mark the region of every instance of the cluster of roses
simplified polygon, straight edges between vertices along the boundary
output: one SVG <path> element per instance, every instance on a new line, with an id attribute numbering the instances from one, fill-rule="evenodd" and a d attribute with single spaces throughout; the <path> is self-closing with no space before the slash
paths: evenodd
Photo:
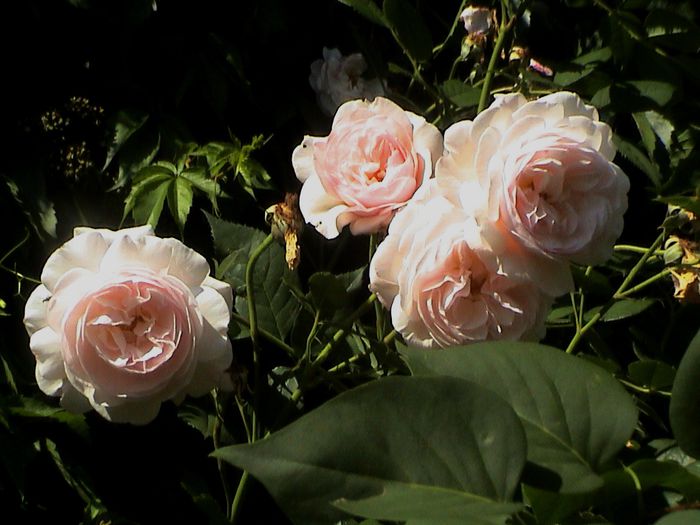
<path id="1" fill-rule="evenodd" d="M 388 232 L 370 262 L 370 287 L 391 312 L 392 323 L 409 343 L 429 347 L 500 338 L 515 339 L 540 337 L 552 298 L 572 288 L 569 260 L 583 265 L 604 262 L 622 229 L 622 217 L 627 205 L 628 178 L 611 161 L 615 154 L 609 126 L 598 121 L 597 112 L 572 93 L 557 93 L 529 103 L 522 95 L 504 95 L 472 121 L 455 123 L 442 135 L 433 125 L 382 97 L 347 102 L 338 108 L 329 137 L 306 137 L 292 154 L 293 167 L 303 183 L 299 201 L 302 214 L 324 237 L 335 238 L 346 225 L 355 234 Z M 36 361 L 36 380 L 46 394 L 59 396 L 65 408 L 78 412 L 93 408 L 108 420 L 146 423 L 155 417 L 163 400 L 181 401 L 185 395 L 201 395 L 225 383 L 233 352 L 227 333 L 232 305 L 232 287 L 209 276 L 209 265 L 202 256 L 175 239 L 158 239 L 148 225 L 116 231 L 77 227 L 74 237 L 51 255 L 42 272 L 41 282 L 28 299 L 24 319 Z"/>
<path id="2" fill-rule="evenodd" d="M 630 181 L 612 161 L 615 153 L 610 126 L 599 121 L 597 111 L 571 92 L 558 92 L 530 102 L 520 94 L 503 95 L 472 121 L 455 122 L 443 135 L 424 119 L 379 96 L 372 102 L 353 100 L 339 107 L 328 137 L 305 137 L 291 157 L 297 177 L 303 182 L 299 203 L 304 218 L 327 238 L 334 238 L 347 225 L 353 234 L 387 233 L 370 263 L 370 288 L 391 313 L 392 324 L 408 343 L 425 347 L 440 347 L 491 339 L 535 339 L 543 337 L 545 319 L 555 297 L 573 289 L 570 262 L 586 265 L 602 264 L 609 257 L 622 228 Z"/>

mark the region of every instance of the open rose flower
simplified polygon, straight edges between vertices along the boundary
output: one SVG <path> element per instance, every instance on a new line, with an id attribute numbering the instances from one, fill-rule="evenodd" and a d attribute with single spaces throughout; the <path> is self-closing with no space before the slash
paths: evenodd
<path id="1" fill-rule="evenodd" d="M 326 137 L 306 136 L 293 152 L 292 161 L 297 176 L 304 184 L 301 191 L 299 204 L 303 217 L 328 239 L 336 237 L 345 225 L 349 225 L 353 235 L 383 231 L 398 208 L 402 207 L 431 176 L 435 162 L 442 153 L 442 137 L 438 129 L 419 116 L 404 110 L 390 100 L 380 97 L 371 102 L 351 101 L 342 105 L 335 116 L 330 134 Z"/>
<path id="2" fill-rule="evenodd" d="M 480 341 L 503 339 L 509 340 L 536 339 L 543 337 L 545 319 L 552 300 L 530 279 L 526 266 L 521 266 L 519 258 L 506 250 L 507 244 L 490 241 L 499 234 L 496 230 L 482 229 L 467 210 L 455 204 L 437 185 L 431 185 L 420 198 L 412 201 L 400 211 L 390 225 L 388 235 L 379 246 L 370 264 L 370 288 L 391 313 L 392 324 L 408 343 L 423 347 L 443 347 Z"/>
<path id="3" fill-rule="evenodd" d="M 330 49 L 323 47 L 323 59 L 316 60 L 311 65 L 311 70 L 309 82 L 317 96 L 319 106 L 327 115 L 332 116 L 342 103 L 355 99 L 373 99 L 384 94 L 383 86 L 379 79 L 366 79 L 362 76 L 368 67 L 363 56 L 359 52 L 344 57 L 337 48 Z"/>
<path id="4" fill-rule="evenodd" d="M 116 231 L 77 227 L 74 237 L 50 256 L 42 272 L 42 284 L 35 289 L 27 302 L 24 322 L 30 337 L 30 347 L 37 360 L 36 377 L 39 387 L 48 395 L 61 396 L 61 404 L 70 411 L 81 412 L 93 408 L 108 420 L 144 424 L 154 419 L 163 400 L 179 402 L 188 394 L 199 396 L 218 386 L 226 386 L 226 371 L 232 360 L 231 344 L 227 335 L 232 299 L 230 286 L 209 276 L 209 265 L 203 257 L 177 240 L 156 238 L 150 225 Z"/>
<path id="5" fill-rule="evenodd" d="M 610 257 L 615 242 L 623 229 L 623 215 L 627 207 L 628 178 L 612 161 L 615 153 L 610 126 L 599 121 L 596 109 L 583 103 L 576 94 L 560 91 L 529 103 L 520 93 L 497 98 L 490 108 L 478 115 L 474 121 L 462 121 L 451 126 L 445 133 L 445 155 L 436 166 L 436 178 L 475 182 L 481 191 L 472 191 L 473 198 L 481 200 L 480 218 L 494 221 L 520 239 L 529 249 L 551 258 L 589 265 L 602 263 Z"/>

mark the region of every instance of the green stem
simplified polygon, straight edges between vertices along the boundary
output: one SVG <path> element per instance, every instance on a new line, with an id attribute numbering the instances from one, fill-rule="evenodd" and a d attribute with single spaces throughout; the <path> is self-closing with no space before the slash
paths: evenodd
<path id="1" fill-rule="evenodd" d="M 223 417 L 217 391 L 213 390 L 211 394 L 215 404 L 216 417 L 212 434 L 212 438 L 215 452 L 221 447 L 220 439 L 223 422 Z M 231 496 L 225 470 L 226 466 L 224 462 L 221 458 L 217 458 L 217 466 L 224 493 L 225 501 L 227 510 L 231 508 Z"/>
<path id="2" fill-rule="evenodd" d="M 626 297 L 631 294 L 635 293 L 649 285 L 669 275 L 673 271 L 669 268 L 665 268 L 665 269 L 651 277 L 629 289 L 620 293 L 617 293 L 614 297 L 618 299 Z"/>
<path id="3" fill-rule="evenodd" d="M 257 314 L 254 299 L 254 290 L 253 275 L 255 264 L 264 251 L 274 240 L 271 232 L 253 252 L 250 257 L 246 266 L 245 275 L 246 295 L 248 306 L 248 310 L 250 334 L 254 346 L 257 346 L 259 330 L 257 323 Z"/>
<path id="4" fill-rule="evenodd" d="M 317 356 L 312 363 L 314 366 L 319 365 L 326 360 L 337 343 L 345 337 L 346 333 L 346 329 L 339 329 L 333 336 L 331 340 L 325 346 Z M 348 325 L 352 327 L 352 323 L 365 313 L 377 299 L 377 295 L 373 293 L 352 313 L 348 320 Z"/>
<path id="5" fill-rule="evenodd" d="M 387 345 L 393 341 L 398 334 L 396 330 L 393 330 L 383 338 L 382 342 L 386 345 Z"/>
<path id="6" fill-rule="evenodd" d="M 624 252 L 628 252 L 642 254 L 648 253 L 649 249 L 641 246 L 627 245 L 614 245 L 614 251 Z M 665 252 L 664 250 L 657 250 L 651 255 L 659 256 L 663 256 Z"/>
<path id="7" fill-rule="evenodd" d="M 314 320 L 310 331 L 307 337 L 305 350 L 304 359 L 308 360 L 311 354 L 311 348 L 312 344 L 317 332 L 320 319 L 320 309 L 315 311 Z"/>
<path id="8" fill-rule="evenodd" d="M 667 397 L 671 397 L 671 392 L 653 389 L 636 385 L 630 382 L 620 378 L 618 378 L 618 381 L 627 387 L 634 391 L 646 394 L 658 394 Z"/>
<path id="9" fill-rule="evenodd" d="M 236 523 L 237 518 L 240 508 L 241 501 L 245 490 L 246 489 L 249 476 L 248 471 L 243 471 L 243 472 L 239 481 L 236 492 L 234 496 L 233 502 L 230 509 L 230 517 L 229 519 L 232 524 Z"/>
<path id="10" fill-rule="evenodd" d="M 385 323 L 383 306 L 377 301 L 375 304 L 376 332 L 376 336 L 379 341 L 384 338 L 384 325 Z M 369 251 L 369 255 L 368 259 L 370 264 L 379 244 L 379 240 L 376 233 L 370 236 Z"/>
<path id="11" fill-rule="evenodd" d="M 635 266 L 631 269 L 629 273 L 625 278 L 620 286 L 613 296 L 615 297 L 623 293 L 628 286 L 647 261 L 663 242 L 664 238 L 664 232 L 662 232 L 648 249 L 642 256 Z"/>
<path id="12" fill-rule="evenodd" d="M 454 33 L 460 21 L 461 15 L 466 6 L 468 0 L 462 0 L 460 7 L 449 31 L 446 37 L 443 42 L 433 48 L 433 59 L 439 54 L 450 39 Z"/>
<path id="13" fill-rule="evenodd" d="M 253 252 L 250 257 L 246 266 L 245 274 L 246 294 L 248 306 L 249 324 L 250 335 L 253 347 L 254 373 L 253 407 L 252 422 L 252 440 L 255 441 L 258 436 L 258 420 L 257 415 L 259 407 L 260 387 L 260 368 L 259 345 L 256 305 L 254 299 L 254 286 L 253 277 L 255 264 L 263 252 L 273 241 L 273 235 L 270 233 Z"/>
<path id="14" fill-rule="evenodd" d="M 41 281 L 30 277 L 23 274 L 5 266 L 3 262 L 22 246 L 26 243 L 30 236 L 29 231 L 25 230 L 25 236 L 7 252 L 0 259 L 0 268 L 10 273 L 20 280 L 26 280 L 35 284 L 41 284 Z"/>
<path id="15" fill-rule="evenodd" d="M 506 36 L 516 19 L 515 15 L 506 23 L 506 9 L 502 4 L 501 15 L 501 22 L 498 36 L 493 48 L 486 73 L 484 79 L 478 107 L 477 114 L 482 112 L 486 108 L 490 94 L 492 80 L 495 74 L 496 65 L 504 45 Z"/>
<path id="16" fill-rule="evenodd" d="M 258 335 L 287 353 L 291 358 L 296 358 L 296 352 L 292 347 L 269 332 L 261 327 L 257 328 Z M 231 312 L 231 318 L 237 322 L 249 328 L 250 324 L 249 319 L 235 312 Z"/>
<path id="17" fill-rule="evenodd" d="M 248 305 L 248 324 L 253 347 L 254 375 L 253 410 L 249 442 L 255 442 L 258 436 L 258 420 L 257 415 L 259 408 L 260 386 L 260 368 L 259 341 L 258 337 L 261 332 L 257 324 L 257 314 L 254 299 L 254 283 L 253 279 L 255 264 L 264 251 L 274 240 L 271 232 L 252 253 L 247 263 L 245 273 L 246 297 Z M 241 502 L 249 476 L 248 472 L 244 470 L 239 481 L 230 510 L 230 522 L 235 524 L 239 511 Z"/>
<path id="18" fill-rule="evenodd" d="M 664 239 L 664 233 L 662 232 L 630 271 L 621 284 L 608 303 L 590 319 L 587 323 L 577 330 L 566 349 L 566 353 L 572 353 L 584 334 L 594 326 L 600 319 L 604 313 L 611 306 L 615 300 L 620 298 L 631 292 L 626 292 L 627 287 L 631 282 L 647 261 L 656 251 L 662 243 Z M 647 281 L 639 284 L 648 285 Z"/>

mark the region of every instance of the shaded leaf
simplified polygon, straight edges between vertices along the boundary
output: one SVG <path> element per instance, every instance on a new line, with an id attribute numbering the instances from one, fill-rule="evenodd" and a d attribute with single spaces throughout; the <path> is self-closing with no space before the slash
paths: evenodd
<path id="1" fill-rule="evenodd" d="M 672 385 L 675 375 L 675 369 L 669 365 L 660 361 L 652 360 L 644 360 L 631 363 L 628 367 L 628 375 L 636 384 L 646 386 L 654 390 L 666 389 Z"/>
<path id="2" fill-rule="evenodd" d="M 391 483 L 384 483 L 383 491 L 380 495 L 358 500 L 343 499 L 333 502 L 335 506 L 355 515 L 385 520 L 404 521 L 409 525 L 462 525 L 466 523 L 473 525 L 505 524 L 506 517 L 522 509 L 522 505 L 515 503 L 501 503 L 484 501 L 483 497 L 460 491 L 447 489 L 440 487 Z"/>
<path id="3" fill-rule="evenodd" d="M 136 111 L 119 111 L 115 116 L 110 126 L 111 141 L 108 150 L 103 170 L 109 166 L 115 156 L 126 143 L 131 136 L 145 124 L 148 119 L 148 114 Z"/>
<path id="4" fill-rule="evenodd" d="M 445 82 L 441 85 L 441 89 L 444 95 L 454 104 L 460 108 L 469 107 L 477 105 L 480 97 L 481 89 L 471 86 L 458 80 L 452 79 Z"/>
<path id="5" fill-rule="evenodd" d="M 661 183 L 660 169 L 650 161 L 648 156 L 643 153 L 639 148 L 632 143 L 615 134 L 613 140 L 620 154 L 646 175 L 654 186 L 659 186 Z"/>
<path id="6" fill-rule="evenodd" d="M 265 238 L 265 232 L 246 226 L 229 222 L 218 218 L 204 211 L 210 226 L 215 249 L 221 255 L 226 256 L 217 267 L 216 277 L 227 281 L 235 290 L 245 285 L 245 267 L 253 251 Z"/>
<path id="7" fill-rule="evenodd" d="M 640 299 L 624 298 L 613 303 L 609 308 L 605 309 L 600 320 L 604 322 L 616 321 L 632 317 L 641 313 L 655 303 L 655 299 L 646 298 Z M 589 320 L 595 314 L 601 311 L 602 307 L 596 307 L 591 309 L 584 314 L 584 320 Z"/>
<path id="8" fill-rule="evenodd" d="M 700 375 L 700 330 L 689 345 L 679 365 L 673 386 L 670 407 L 670 423 L 675 436 L 681 449 L 688 454 L 696 458 L 700 457 L 700 419 Z"/>
<path id="9" fill-rule="evenodd" d="M 350 7 L 369 20 L 379 25 L 384 26 L 386 25 L 382 11 L 373 0 L 337 0 L 341 3 Z"/>
<path id="10" fill-rule="evenodd" d="M 452 378 L 388 377 L 345 392 L 266 439 L 253 444 L 228 447 L 216 451 L 214 455 L 248 471 L 262 482 L 293 522 L 308 525 L 335 523 L 345 514 L 331 504 L 341 498 L 354 500 L 375 497 L 383 493 L 404 494 L 413 488 L 425 494 L 436 488 L 441 488 L 461 499 L 478 497 L 484 502 L 509 500 L 516 489 L 525 460 L 525 441 L 522 427 L 516 415 L 498 396 L 472 383 Z"/>
<path id="11" fill-rule="evenodd" d="M 622 447 L 633 431 L 637 418 L 637 411 L 631 398 L 611 375 L 595 365 L 550 347 L 530 343 L 492 342 L 452 348 L 444 351 L 428 351 L 411 347 L 400 349 L 415 375 L 448 375 L 473 381 L 497 393 L 510 404 L 523 422 L 528 440 L 528 460 L 554 472 L 561 478 L 561 492 L 585 492 L 600 486 L 602 481 L 597 475 Z"/>
<path id="12" fill-rule="evenodd" d="M 432 56 L 432 42 L 430 33 L 423 20 L 412 4 L 407 0 L 384 0 L 383 7 L 384 18 L 394 37 L 406 53 L 417 62 L 427 62 Z"/>
<path id="13" fill-rule="evenodd" d="M 292 293 L 287 282 L 296 282 L 296 275 L 290 271 L 285 261 L 283 248 L 274 242 L 264 251 L 256 262 L 253 274 L 254 296 L 259 326 L 281 339 L 286 337 L 293 325 L 299 308 L 299 303 Z M 248 302 L 246 296 L 238 294 L 235 301 L 236 311 L 248 313 Z M 228 274 L 224 273 L 224 278 L 228 278 Z"/>
<path id="14" fill-rule="evenodd" d="M 700 525 L 700 510 L 684 510 L 682 511 L 672 512 L 654 523 L 654 525 Z"/>

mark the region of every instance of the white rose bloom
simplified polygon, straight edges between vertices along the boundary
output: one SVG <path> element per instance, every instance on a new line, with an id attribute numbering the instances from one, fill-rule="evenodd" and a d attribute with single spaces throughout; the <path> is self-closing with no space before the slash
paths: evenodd
<path id="1" fill-rule="evenodd" d="M 450 194 L 433 180 L 391 222 L 388 235 L 379 246 L 370 264 L 370 288 L 390 312 L 393 326 L 409 344 L 428 348 L 449 346 L 487 340 L 505 340 L 540 339 L 544 334 L 544 322 L 552 300 L 530 278 L 528 265 L 523 263 L 516 246 L 501 238 L 497 229 L 479 227 L 470 212 L 452 202 Z"/>
<path id="2" fill-rule="evenodd" d="M 231 286 L 209 276 L 209 265 L 203 257 L 177 240 L 156 238 L 150 225 L 116 231 L 76 227 L 74 237 L 49 256 L 42 273 L 42 284 L 35 289 L 27 302 L 24 322 L 30 337 L 30 347 L 37 360 L 36 377 L 39 387 L 48 395 L 61 396 L 61 404 L 70 411 L 81 412 L 93 408 L 108 420 L 144 424 L 154 419 L 163 400 L 179 402 L 187 395 L 199 396 L 218 386 L 228 386 L 225 372 L 232 360 L 231 344 L 227 336 L 232 300 Z"/>
<path id="3" fill-rule="evenodd" d="M 457 122 L 445 131 L 445 154 L 436 165 L 436 177 L 441 183 L 453 185 L 468 184 L 471 190 L 465 194 L 480 222 L 492 222 L 514 235 L 530 250 L 553 260 L 591 265 L 602 263 L 611 256 L 613 247 L 623 228 L 623 215 L 627 207 L 628 178 L 612 161 L 615 155 L 611 128 L 599 121 L 596 109 L 583 103 L 576 94 L 560 91 L 529 103 L 521 94 L 503 95 L 472 121 Z"/>

